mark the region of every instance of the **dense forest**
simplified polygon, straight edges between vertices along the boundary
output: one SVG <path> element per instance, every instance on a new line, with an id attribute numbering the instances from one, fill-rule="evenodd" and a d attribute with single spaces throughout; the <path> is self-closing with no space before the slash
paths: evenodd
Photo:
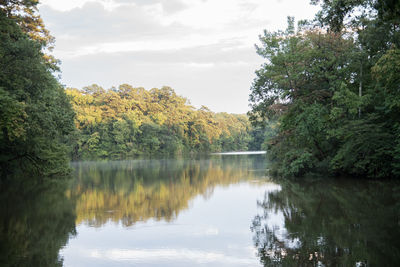
<path id="1" fill-rule="evenodd" d="M 73 158 L 121 158 L 143 154 L 153 154 L 157 153 L 178 154 L 190 152 L 209 152 L 243 150 L 260 150 L 260 129 L 253 129 L 246 115 L 241 115 L 211 112 L 206 106 L 196 109 L 189 104 L 188 100 L 176 94 L 174 90 L 168 87 L 156 88 L 149 90 L 142 88 L 136 88 L 126 83 L 116 88 L 104 89 L 97 85 L 88 86 L 80 90 L 67 87 L 66 92 L 70 98 L 76 114 L 75 122 L 77 130 L 74 135 L 75 139 L 72 152 Z"/>
<path id="2" fill-rule="evenodd" d="M 246 115 L 236 115 L 224 113 L 214 113 L 205 107 L 197 109 L 190 105 L 187 99 L 177 95 L 170 87 L 147 90 L 124 84 L 116 88 L 104 89 L 97 85 L 92 85 L 79 90 L 62 86 L 56 77 L 60 70 L 58 62 L 50 53 L 53 47 L 54 39 L 45 27 L 37 11 L 38 0 L 20 0 L 18 1 L 0 1 L 0 37 L 1 41 L 0 54 L 0 166 L 2 178 L 17 172 L 36 174 L 42 177 L 62 175 L 69 172 L 68 162 L 72 159 L 105 158 L 123 158 L 146 154 L 164 153 L 171 154 L 194 152 L 211 152 L 235 150 L 259 150 L 264 137 L 262 129 L 252 126 Z"/>
<path id="3" fill-rule="evenodd" d="M 272 169 L 273 173 L 285 176 L 301 176 L 311 172 L 320 172 L 339 175 L 347 174 L 358 176 L 379 178 L 384 177 L 398 177 L 400 173 L 400 47 L 400 1 L 329 1 L 311 1 L 321 5 L 322 9 L 313 21 L 300 21 L 296 29 L 293 18 L 288 18 L 288 28 L 284 31 L 270 32 L 266 31 L 260 37 L 261 45 L 257 46 L 257 53 L 265 59 L 265 63 L 257 70 L 250 98 L 252 109 L 249 116 L 255 125 L 268 124 L 276 133 L 267 139 L 268 155 L 274 165 Z"/>
<path id="4" fill-rule="evenodd" d="M 41 19 L 36 13 L 36 6 L 38 1 L 0 1 L 0 126 L 1 130 L 0 139 L 0 167 L 2 176 L 19 171 L 26 173 L 50 176 L 68 173 L 68 145 L 70 133 L 74 131 L 74 112 L 62 86 L 54 76 L 54 72 L 58 69 L 56 62 L 52 57 L 42 52 L 51 49 L 53 39 L 45 28 Z"/>
<path id="5" fill-rule="evenodd" d="M 261 45 L 257 46 L 257 53 L 266 60 L 256 74 L 251 90 L 249 120 L 247 116 L 211 112 L 207 107 L 195 108 L 184 98 L 178 95 L 169 87 L 146 89 L 125 84 L 108 89 L 93 85 L 80 89 L 64 88 L 55 77 L 59 70 L 58 61 L 50 55 L 54 39 L 46 29 L 37 11 L 38 0 L 0 1 L 0 129 L 0 163 L 2 176 L 17 169 L 48 176 L 68 173 L 68 160 L 95 158 L 124 158 L 144 154 L 165 153 L 172 154 L 237 150 L 258 150 L 266 147 L 275 174 L 286 176 L 301 176 L 310 172 L 327 172 L 331 174 L 346 174 L 369 177 L 398 177 L 400 173 L 400 97 L 400 4 L 396 1 L 361 0 L 357 1 L 311 1 L 322 6 L 314 21 L 300 21 L 296 29 L 293 17 L 288 19 L 288 28 L 284 31 L 266 32 L 260 37 Z"/>

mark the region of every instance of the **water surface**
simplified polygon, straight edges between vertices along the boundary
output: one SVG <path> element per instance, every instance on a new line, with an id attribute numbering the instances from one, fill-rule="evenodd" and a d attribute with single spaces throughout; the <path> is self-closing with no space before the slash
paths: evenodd
<path id="1" fill-rule="evenodd" d="M 71 239 L 66 247 L 61 252 L 66 266 L 186 266 L 190 265 L 209 266 L 255 266 L 260 265 L 250 229 L 252 219 L 259 209 L 256 201 L 263 197 L 266 191 L 278 190 L 279 186 L 269 181 L 265 176 L 265 157 L 255 156 L 215 156 L 210 158 L 192 159 L 139 160 L 133 161 L 75 163 L 76 179 L 67 195 L 76 202 L 77 226 L 77 236 Z"/>
<path id="2" fill-rule="evenodd" d="M 91 162 L 72 162 L 74 169 L 74 179 L 67 184 L 41 186 L 33 185 L 10 189 L 2 188 L 0 216 L 0 266 L 396 266 L 400 259 L 400 185 L 393 181 L 367 181 L 351 179 L 305 179 L 294 181 L 279 180 L 274 182 L 265 175 L 266 162 L 265 155 L 213 155 L 207 157 L 191 159 L 174 159 Z"/>

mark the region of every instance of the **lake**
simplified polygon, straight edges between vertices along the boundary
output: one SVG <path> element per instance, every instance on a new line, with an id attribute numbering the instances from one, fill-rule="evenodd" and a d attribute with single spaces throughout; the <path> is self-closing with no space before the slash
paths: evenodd
<path id="1" fill-rule="evenodd" d="M 18 188 L 1 193 L 1 236 L 0 265 L 9 266 L 396 266 L 400 260 L 400 184 L 394 181 L 374 181 L 320 178 L 295 180 L 271 180 L 266 174 L 267 163 L 264 154 L 248 155 L 228 154 L 189 158 L 90 162 L 75 162 L 71 164 L 74 169 L 72 180 L 65 184 L 54 186 L 45 186 L 29 190 Z"/>

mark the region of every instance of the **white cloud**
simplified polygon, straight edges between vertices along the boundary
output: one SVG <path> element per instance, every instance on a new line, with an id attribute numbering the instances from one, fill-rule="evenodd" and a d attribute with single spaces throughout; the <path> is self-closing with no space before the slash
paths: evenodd
<path id="1" fill-rule="evenodd" d="M 148 0 L 148 4 L 144 5 L 145 1 L 97 0 L 44 0 L 41 7 L 44 11 L 44 18 L 49 11 L 46 7 L 66 13 L 71 12 L 70 16 L 59 13 L 50 20 L 51 27 L 62 47 L 63 55 L 74 55 L 79 56 L 94 53 L 104 53 L 138 51 L 143 50 L 178 49 L 197 46 L 214 44 L 229 39 L 235 39 L 243 45 L 251 46 L 258 41 L 257 37 L 265 27 L 272 30 L 286 28 L 286 15 L 294 15 L 298 18 L 312 17 L 316 9 L 304 4 L 309 0 L 297 1 L 290 1 L 220 0 L 207 1 L 199 0 Z M 166 3 L 174 3 L 186 7 L 172 13 L 164 13 Z M 74 37 L 80 41 L 63 46 L 63 41 L 71 41 Z M 99 10 L 97 5 L 103 6 L 103 11 Z M 60 20 L 60 25 L 56 24 L 54 20 Z M 81 11 L 72 11 L 78 7 Z"/>
<path id="2" fill-rule="evenodd" d="M 107 53 L 133 52 L 138 51 L 159 51 L 178 50 L 186 48 L 203 46 L 216 45 L 215 39 L 204 39 L 199 36 L 193 35 L 189 35 L 191 36 L 184 37 L 178 41 L 172 39 L 168 39 L 155 41 L 124 41 L 120 42 L 100 43 L 92 45 L 80 47 L 78 50 L 68 51 L 59 51 L 58 55 L 64 58 L 69 57 L 76 57 L 94 54 Z M 66 35 L 67 39 L 72 38 Z"/>
<path id="3" fill-rule="evenodd" d="M 204 29 L 221 30 L 229 24 L 233 20 L 240 17 L 246 13 L 238 8 L 238 1 L 227 1 L 217 0 L 215 1 L 193 1 L 189 8 L 184 10 L 175 16 L 166 18 L 169 23 L 178 22 L 196 29 Z"/>
<path id="4" fill-rule="evenodd" d="M 110 11 L 116 8 L 125 5 L 112 0 L 66 0 L 68 1 L 62 0 L 42 0 L 40 5 L 46 5 L 51 7 L 51 8 L 55 10 L 64 12 L 69 11 L 75 8 L 81 8 L 87 3 L 93 2 L 101 4 L 106 10 Z"/>
<path id="5" fill-rule="evenodd" d="M 182 95 L 201 105 L 205 105 L 216 111 L 243 113 L 248 110 L 247 99 L 254 71 L 263 61 L 255 54 L 254 43 L 258 43 L 258 36 L 265 28 L 269 30 L 285 29 L 287 15 L 294 16 L 298 19 L 311 18 L 317 9 L 309 5 L 309 0 L 131 0 L 43 0 L 39 8 L 45 23 L 57 40 L 54 55 L 62 61 L 63 78 L 62 82 L 70 86 L 79 87 L 95 82 L 106 87 L 111 84 L 116 86 L 120 83 L 134 81 L 150 87 L 169 85 L 173 87 Z M 223 97 L 229 97 L 228 101 L 223 101 Z M 215 97 L 210 97 L 211 92 Z"/>
<path id="6" fill-rule="evenodd" d="M 210 68 L 215 66 L 215 64 L 213 63 L 199 63 L 191 62 L 189 63 L 185 63 L 185 66 L 195 68 Z"/>

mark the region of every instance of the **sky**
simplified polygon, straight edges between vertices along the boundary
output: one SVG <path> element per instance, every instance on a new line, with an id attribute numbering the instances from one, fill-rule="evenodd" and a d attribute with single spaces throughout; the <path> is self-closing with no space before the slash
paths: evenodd
<path id="1" fill-rule="evenodd" d="M 148 89 L 169 86 L 179 95 L 185 97 L 197 108 L 204 105 L 216 112 L 243 113 L 249 112 L 248 98 L 255 71 L 260 67 L 264 60 L 256 54 L 254 45 L 259 42 L 258 37 L 265 29 L 269 31 L 284 30 L 286 26 L 287 16 L 294 16 L 296 20 L 313 18 L 319 7 L 309 5 L 310 0 L 67 0 L 42 0 L 39 8 L 39 12 L 51 34 L 57 39 L 53 53 L 61 62 L 61 83 L 68 87 L 81 88 L 95 83 L 107 89 L 125 83 Z"/>

